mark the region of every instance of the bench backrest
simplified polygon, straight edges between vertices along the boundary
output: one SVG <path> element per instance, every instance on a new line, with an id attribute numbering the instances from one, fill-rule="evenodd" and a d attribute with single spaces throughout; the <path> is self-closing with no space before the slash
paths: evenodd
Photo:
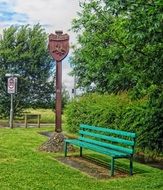
<path id="1" fill-rule="evenodd" d="M 79 139 L 85 142 L 86 142 L 98 145 L 104 147 L 108 148 L 122 152 L 129 154 L 133 154 L 134 152 L 134 148 L 135 144 L 136 134 L 135 133 L 118 130 L 93 126 L 82 124 L 80 124 L 80 128 L 79 132 L 80 136 Z"/>
<path id="2" fill-rule="evenodd" d="M 29 119 L 38 119 L 36 118 L 41 117 L 41 114 L 25 114 L 25 118 L 26 117 Z"/>

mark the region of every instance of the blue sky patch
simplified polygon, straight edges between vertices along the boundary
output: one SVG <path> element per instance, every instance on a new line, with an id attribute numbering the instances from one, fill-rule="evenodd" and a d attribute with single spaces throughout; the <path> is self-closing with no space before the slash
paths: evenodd
<path id="1" fill-rule="evenodd" d="M 18 23 L 22 23 L 27 21 L 28 20 L 28 16 L 26 14 L 20 13 L 15 12 L 13 8 L 12 4 L 9 4 L 3 1 L 4 2 L 0 2 L 0 22 L 13 22 L 11 21 Z"/>

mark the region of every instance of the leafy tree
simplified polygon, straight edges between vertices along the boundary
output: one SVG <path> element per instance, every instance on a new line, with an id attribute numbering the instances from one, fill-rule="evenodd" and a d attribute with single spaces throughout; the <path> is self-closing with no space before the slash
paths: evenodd
<path id="1" fill-rule="evenodd" d="M 47 48 L 47 35 L 42 27 L 38 24 L 32 27 L 32 28 L 27 25 L 19 27 L 15 26 L 11 26 L 3 31 L 3 37 L 0 41 L 0 115 L 5 116 L 9 115 L 10 101 L 10 96 L 7 94 L 6 89 L 7 80 L 5 76 L 6 73 L 16 73 L 20 75 L 20 77 L 18 80 L 18 92 L 15 96 L 14 101 L 14 113 L 20 113 L 24 108 L 31 107 L 48 107 L 49 102 L 51 102 L 52 94 L 54 91 L 54 87 L 53 82 L 49 81 L 49 77 L 53 74 L 52 71 L 52 61 L 49 55 Z"/>
<path id="2" fill-rule="evenodd" d="M 134 89 L 134 96 L 138 97 L 142 95 L 146 94 L 151 85 L 156 85 L 162 88 L 163 80 L 163 64 L 162 27 L 162 5 L 161 0 L 152 1 L 150 0 L 116 0 L 112 1 L 108 0 L 90 0 L 81 4 L 82 9 L 77 18 L 73 20 L 72 26 L 72 30 L 78 33 L 78 43 L 74 47 L 74 51 L 71 59 L 71 63 L 73 66 L 73 72 L 78 78 L 78 86 L 88 88 L 93 82 L 96 86 L 96 91 L 105 92 L 116 92 L 132 89 Z"/>

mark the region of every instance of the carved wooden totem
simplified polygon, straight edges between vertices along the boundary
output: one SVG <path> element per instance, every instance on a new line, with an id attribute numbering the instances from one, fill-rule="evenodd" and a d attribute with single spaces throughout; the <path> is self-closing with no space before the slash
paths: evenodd
<path id="1" fill-rule="evenodd" d="M 49 37 L 49 43 L 48 45 L 49 51 L 51 55 L 56 62 L 56 104 L 55 108 L 56 112 L 55 117 L 55 131 L 58 132 L 62 132 L 62 119 L 61 115 L 62 111 L 62 61 L 67 55 L 69 51 L 69 35 L 67 34 L 63 34 L 63 32 L 61 31 L 56 31 L 55 34 L 50 34 Z"/>

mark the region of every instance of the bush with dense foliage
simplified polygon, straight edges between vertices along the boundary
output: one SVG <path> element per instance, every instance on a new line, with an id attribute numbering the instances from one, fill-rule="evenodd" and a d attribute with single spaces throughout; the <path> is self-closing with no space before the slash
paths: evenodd
<path id="1" fill-rule="evenodd" d="M 103 127 L 105 127 L 135 132 L 137 133 L 137 147 L 144 151 L 148 151 L 148 150 L 157 152 L 161 152 L 163 149 L 163 143 L 162 139 L 163 133 L 163 108 L 162 104 L 163 104 L 162 98 L 163 94 L 161 94 L 157 88 L 151 91 L 149 97 L 143 98 L 145 99 L 131 101 L 127 94 L 111 95 L 88 94 L 81 97 L 73 100 L 67 107 L 66 114 L 68 129 L 71 132 L 77 132 L 79 128 L 79 124 L 83 123 Z M 159 101 L 155 102 L 153 96 L 158 96 Z"/>
<path id="2" fill-rule="evenodd" d="M 123 109 L 130 102 L 128 98 L 126 98 L 126 95 L 118 96 L 111 94 L 113 95 L 106 95 L 92 94 L 88 94 L 78 98 L 74 99 L 67 107 L 66 112 L 67 119 L 67 123 L 71 132 L 77 132 L 80 123 L 86 123 L 92 125 L 103 126 L 105 127 L 114 125 L 117 121 L 117 116 L 120 115 L 121 109 Z"/>

